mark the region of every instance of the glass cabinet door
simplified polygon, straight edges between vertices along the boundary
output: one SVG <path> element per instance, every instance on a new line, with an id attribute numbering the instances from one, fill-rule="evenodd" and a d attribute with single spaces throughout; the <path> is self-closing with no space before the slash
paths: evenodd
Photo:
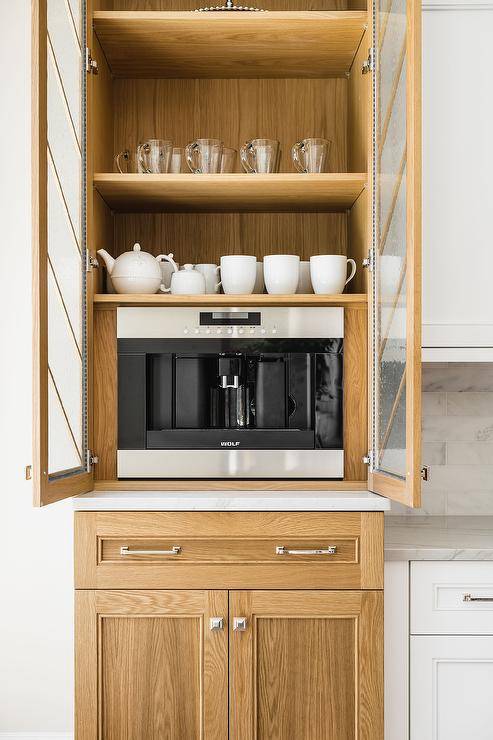
<path id="1" fill-rule="evenodd" d="M 420 460 L 421 414 L 421 188 L 420 134 L 421 122 L 420 98 L 421 74 L 420 5 L 414 0 L 374 0 L 373 15 L 374 68 L 373 73 L 373 129 L 372 186 L 373 242 L 371 283 L 372 401 L 372 449 L 369 480 L 371 489 L 410 506 L 419 506 L 421 485 Z"/>
<path id="2" fill-rule="evenodd" d="M 37 0 L 33 4 L 33 197 L 34 427 L 33 472 L 36 504 L 41 505 L 92 489 L 92 475 L 87 468 L 87 328 L 86 324 L 85 163 L 85 12 L 83 0 Z"/>

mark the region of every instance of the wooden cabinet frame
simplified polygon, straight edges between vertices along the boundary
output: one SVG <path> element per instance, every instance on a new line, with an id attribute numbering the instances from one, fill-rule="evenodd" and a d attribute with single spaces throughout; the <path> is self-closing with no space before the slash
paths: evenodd
<path id="1" fill-rule="evenodd" d="M 379 276 L 367 280 L 361 268 L 347 295 L 327 298 L 326 305 L 344 305 L 347 336 L 345 419 L 345 480 L 269 481 L 143 481 L 119 482 L 116 477 L 116 340 L 114 332 L 116 306 L 125 304 L 125 297 L 102 294 L 102 273 L 97 267 L 87 273 L 85 362 L 87 367 L 86 444 L 100 460 L 94 469 L 90 453 L 79 470 L 48 476 L 49 415 L 48 410 L 48 371 L 47 118 L 47 0 L 33 0 L 33 145 L 34 361 L 34 475 L 35 503 L 40 505 L 96 488 L 174 490 L 223 488 L 281 490 L 295 487 L 342 490 L 369 489 L 412 507 L 420 504 L 420 326 L 420 219 L 421 203 L 420 180 L 420 8 L 417 0 L 408 0 L 406 33 L 407 81 L 406 119 L 407 139 L 406 164 L 407 209 L 406 218 L 406 369 L 394 404 L 397 409 L 402 388 L 406 388 L 405 475 L 390 474 L 378 464 L 378 444 L 373 431 L 375 427 L 374 294 L 371 286 Z M 114 188 L 136 188 L 146 211 L 151 197 L 138 176 L 111 176 L 113 151 L 128 128 L 117 105 L 125 92 L 145 102 L 141 107 L 150 122 L 153 118 L 144 59 L 135 74 L 143 79 L 129 82 L 111 55 L 106 60 L 103 46 L 111 43 L 111 54 L 118 60 L 118 33 L 138 44 L 131 23 L 166 23 L 193 22 L 185 13 L 123 13 L 101 12 L 98 0 L 87 0 L 86 34 L 88 47 L 98 64 L 98 75 L 86 74 L 87 127 L 87 257 L 93 257 L 101 246 L 117 252 L 136 232 L 145 232 L 148 242 L 169 231 L 169 238 L 181 240 L 184 253 L 190 232 L 207 244 L 203 258 L 216 258 L 210 248 L 216 215 L 198 212 L 193 193 L 188 195 L 184 213 L 126 214 L 127 206 L 119 200 L 111 203 L 124 212 L 114 215 L 103 198 L 110 202 Z M 376 9 L 371 5 L 368 14 L 372 22 L 364 30 L 364 11 L 321 13 L 319 23 L 327 23 L 329 38 L 349 38 L 352 45 L 360 34 L 348 77 L 330 79 L 326 93 L 343 102 L 344 122 L 330 119 L 337 129 L 336 160 L 344 183 L 353 172 L 352 192 L 345 191 L 345 208 L 351 202 L 351 209 L 343 214 L 333 188 L 338 188 L 336 175 L 325 179 L 322 202 L 309 201 L 319 186 L 310 180 L 303 213 L 257 214 L 225 213 L 219 232 L 225 238 L 246 230 L 260 245 L 259 256 L 270 246 L 268 234 L 310 235 L 299 248 L 306 257 L 313 250 L 321 250 L 328 233 L 340 250 L 348 249 L 360 264 L 370 248 L 377 248 L 373 234 L 373 142 L 368 121 L 374 108 L 373 74 L 363 75 Z M 309 10 L 300 14 L 280 13 L 283 33 L 296 15 L 296 22 L 312 23 Z M 143 296 L 142 303 L 159 300 L 163 306 L 173 303 L 174 297 Z M 211 198 L 229 197 L 211 180 Z M 175 185 L 170 182 L 159 187 L 171 199 Z M 157 85 L 163 91 L 172 90 L 173 80 L 162 80 Z M 301 68 L 305 84 L 312 85 L 310 68 Z M 323 55 L 324 45 L 320 46 L 320 28 L 316 28 L 314 44 Z M 296 128 L 291 122 L 282 135 L 292 137 Z M 313 102 L 324 88 L 315 86 L 310 94 Z M 301 298 L 307 304 L 320 301 L 321 296 Z M 289 187 L 297 187 L 295 175 L 288 175 Z M 369 469 L 361 460 L 371 450 Z M 161 251 L 169 245 L 156 242 L 155 248 Z M 279 43 L 292 43 L 288 33 Z M 212 99 L 220 93 L 209 86 Z M 268 48 L 262 62 L 269 65 Z M 200 85 L 209 84 L 207 79 L 198 79 Z M 283 177 L 276 174 L 282 191 Z M 220 43 L 229 43 L 226 33 Z M 318 57 L 314 64 L 326 63 Z"/>

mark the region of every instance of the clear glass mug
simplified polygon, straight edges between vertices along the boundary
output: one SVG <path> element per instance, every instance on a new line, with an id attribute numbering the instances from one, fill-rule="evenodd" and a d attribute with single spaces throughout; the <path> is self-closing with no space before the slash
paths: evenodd
<path id="1" fill-rule="evenodd" d="M 322 138 L 307 138 L 294 144 L 291 152 L 294 165 L 299 172 L 304 173 L 322 173 L 327 171 L 328 159 L 331 143 L 330 141 Z"/>
<path id="2" fill-rule="evenodd" d="M 242 146 L 240 150 L 240 156 L 243 168 L 248 173 L 273 173 L 278 171 L 280 155 L 280 146 L 279 141 L 267 139 L 253 139 Z"/>
<path id="3" fill-rule="evenodd" d="M 115 155 L 114 160 L 118 172 L 122 174 L 135 173 L 142 173 L 143 171 L 139 161 L 138 153 L 138 149 L 131 151 L 127 149 Z"/>
<path id="4" fill-rule="evenodd" d="M 190 172 L 186 166 L 185 151 L 183 147 L 173 147 L 172 150 L 170 166 L 169 172 L 174 174 L 185 173 Z"/>
<path id="5" fill-rule="evenodd" d="M 195 174 L 211 174 L 220 172 L 223 152 L 223 142 L 216 139 L 197 139 L 185 146 L 186 159 L 191 172 Z"/>
<path id="6" fill-rule="evenodd" d="M 139 145 L 137 150 L 138 156 L 138 160 L 142 168 L 142 171 L 149 174 L 159 174 L 168 173 L 171 160 L 171 155 L 173 146 L 171 141 L 158 139 L 150 139 Z"/>

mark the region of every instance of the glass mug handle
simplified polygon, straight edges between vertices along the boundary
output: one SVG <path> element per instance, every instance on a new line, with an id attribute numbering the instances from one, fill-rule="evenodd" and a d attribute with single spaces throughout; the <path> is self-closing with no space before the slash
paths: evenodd
<path id="1" fill-rule="evenodd" d="M 292 158 L 296 169 L 301 173 L 307 173 L 306 162 L 304 161 L 305 149 L 304 143 L 305 142 L 301 141 L 294 144 L 292 148 Z M 303 161 L 301 160 L 303 156 Z"/>
<path id="2" fill-rule="evenodd" d="M 348 259 L 347 260 L 347 264 L 351 264 L 351 272 L 345 283 L 346 286 L 354 277 L 356 273 L 356 263 L 354 259 L 350 258 Z"/>
<path id="3" fill-rule="evenodd" d="M 143 156 L 143 152 L 148 153 L 150 146 L 146 143 L 142 144 L 139 144 L 137 148 L 137 160 L 141 168 L 143 173 L 147 173 L 148 174 L 152 172 L 148 169 Z"/>
<path id="4" fill-rule="evenodd" d="M 197 142 L 194 141 L 185 146 L 185 151 L 186 161 L 191 172 L 195 174 L 199 174 L 200 170 L 198 166 L 195 165 L 194 160 L 194 156 L 198 150 L 199 146 Z"/>
<path id="5" fill-rule="evenodd" d="M 128 171 L 128 165 L 130 157 L 130 153 L 128 149 L 127 149 L 115 155 L 114 161 L 118 170 L 122 174 L 126 174 Z M 122 168 L 120 163 L 121 159 L 125 159 L 127 163 L 127 167 L 125 171 Z"/>
<path id="6" fill-rule="evenodd" d="M 167 255 L 162 254 L 157 256 L 156 259 L 158 263 L 165 262 L 170 262 L 173 268 L 173 272 L 178 272 L 178 267 L 176 263 L 173 258 L 175 256 L 171 253 Z M 166 288 L 163 283 L 160 286 L 160 292 L 166 293 L 171 292 L 171 288 Z"/>
<path id="7" fill-rule="evenodd" d="M 240 151 L 240 157 L 242 164 L 244 168 L 247 173 L 255 173 L 255 169 L 251 163 L 251 156 L 253 153 L 253 146 L 252 142 L 247 142 L 241 146 Z"/>

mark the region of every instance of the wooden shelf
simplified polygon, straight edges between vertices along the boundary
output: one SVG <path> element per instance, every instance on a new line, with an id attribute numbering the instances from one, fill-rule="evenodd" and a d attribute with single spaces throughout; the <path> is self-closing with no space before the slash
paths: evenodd
<path id="1" fill-rule="evenodd" d="M 318 212 L 343 211 L 351 207 L 366 185 L 366 174 L 361 173 L 293 174 L 288 173 L 272 174 L 220 174 L 208 175 L 174 174 L 157 175 L 151 174 L 95 174 L 94 186 L 112 210 L 119 212 Z"/>
<path id="2" fill-rule="evenodd" d="M 330 296 L 309 294 L 305 295 L 301 294 L 283 296 L 264 294 L 238 295 L 226 295 L 222 294 L 179 296 L 181 295 L 157 294 L 152 295 L 144 294 L 94 294 L 94 305 L 105 307 L 130 306 L 198 306 L 320 306 L 364 306 L 367 302 L 367 294 L 347 294 Z"/>
<path id="3" fill-rule="evenodd" d="M 367 24 L 367 13 L 358 11 L 310 12 L 209 12 L 205 13 L 144 11 L 140 12 L 95 11 L 93 23 L 112 73 L 117 77 L 138 78 L 312 78 L 344 76 L 349 71 Z"/>
<path id="4" fill-rule="evenodd" d="M 94 482 L 94 491 L 110 492 L 115 491 L 192 491 L 203 490 L 222 491 L 243 490 L 260 491 L 264 490 L 269 491 L 313 490 L 330 491 L 357 491 L 368 490 L 368 481 L 343 481 L 306 479 L 276 480 L 240 479 L 229 480 L 221 479 L 209 479 L 203 480 L 195 479 L 179 480 L 175 479 L 161 480 L 116 480 L 99 480 Z"/>

